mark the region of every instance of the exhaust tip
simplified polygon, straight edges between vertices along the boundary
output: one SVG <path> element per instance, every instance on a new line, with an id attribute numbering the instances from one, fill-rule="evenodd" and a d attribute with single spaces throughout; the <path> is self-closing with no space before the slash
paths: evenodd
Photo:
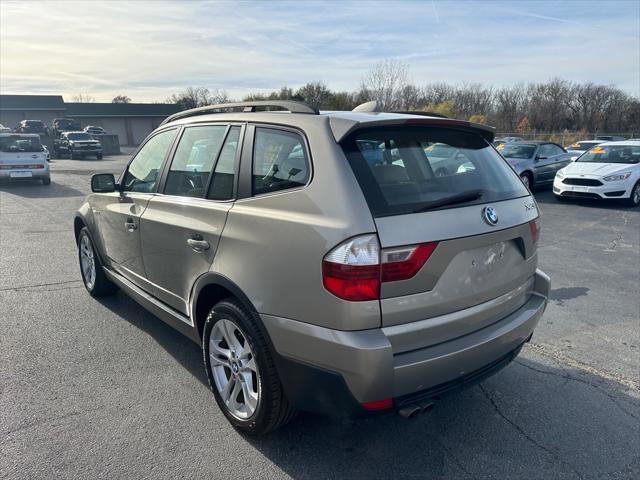
<path id="1" fill-rule="evenodd" d="M 413 418 L 419 413 L 420 413 L 422 409 L 417 405 L 409 405 L 398 410 L 397 413 L 404 418 L 408 419 Z"/>

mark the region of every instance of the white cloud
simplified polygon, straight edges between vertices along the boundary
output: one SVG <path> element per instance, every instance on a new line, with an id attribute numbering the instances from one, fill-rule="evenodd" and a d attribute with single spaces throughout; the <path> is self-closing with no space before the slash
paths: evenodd
<path id="1" fill-rule="evenodd" d="M 89 93 L 104 102 L 123 92 L 137 101 L 161 100 L 190 84 L 225 89 L 236 96 L 286 85 L 295 87 L 312 80 L 323 80 L 336 89 L 355 89 L 363 73 L 383 58 L 397 58 L 409 63 L 414 81 L 480 82 L 498 84 L 543 80 L 556 76 L 574 80 L 616 84 L 632 93 L 640 94 L 638 5 L 633 3 L 604 7 L 593 4 L 583 7 L 573 1 L 571 10 L 553 3 L 439 3 L 321 3 L 309 2 L 287 3 L 153 2 L 143 1 L 86 3 L 72 2 L 15 3 L 0 1 L 0 90 L 4 93 Z"/>

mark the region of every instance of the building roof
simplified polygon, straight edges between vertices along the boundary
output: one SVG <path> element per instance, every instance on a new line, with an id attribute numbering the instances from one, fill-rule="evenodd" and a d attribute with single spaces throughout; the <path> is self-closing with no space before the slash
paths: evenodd
<path id="1" fill-rule="evenodd" d="M 4 95 L 0 95 L 0 110 L 66 110 L 65 104 L 61 95 Z"/>
<path id="2" fill-rule="evenodd" d="M 135 103 L 66 103 L 66 115 L 71 118 L 82 117 L 161 117 L 163 118 L 180 111 L 179 105 L 173 104 L 157 104 Z"/>

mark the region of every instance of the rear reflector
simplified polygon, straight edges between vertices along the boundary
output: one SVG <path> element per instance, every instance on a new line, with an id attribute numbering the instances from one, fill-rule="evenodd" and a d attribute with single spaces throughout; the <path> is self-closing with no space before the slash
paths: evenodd
<path id="1" fill-rule="evenodd" d="M 362 407 L 370 411 L 382 410 L 392 408 L 394 404 L 393 399 L 389 397 L 389 399 L 380 400 L 376 401 L 361 403 Z"/>
<path id="2" fill-rule="evenodd" d="M 529 224 L 531 235 L 532 241 L 535 245 L 538 242 L 540 234 L 541 227 L 540 224 L 540 220 L 541 219 L 537 218 L 536 219 L 529 222 Z"/>

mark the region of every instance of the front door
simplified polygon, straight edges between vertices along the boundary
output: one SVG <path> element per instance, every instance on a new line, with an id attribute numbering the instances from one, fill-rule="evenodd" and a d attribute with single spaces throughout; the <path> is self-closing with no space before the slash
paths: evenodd
<path id="1" fill-rule="evenodd" d="M 234 192 L 241 127 L 216 124 L 185 127 L 158 195 L 152 198 L 141 219 L 141 239 L 143 258 L 148 280 L 153 284 L 154 295 L 162 301 L 185 315 L 189 315 L 189 302 L 191 289 L 198 277 L 207 272 L 212 264 L 229 211 L 233 204 Z"/>
<path id="2" fill-rule="evenodd" d="M 552 181 L 555 175 L 554 163 L 552 149 L 551 150 L 552 144 L 541 144 L 538 148 L 535 154 L 534 161 L 534 168 L 536 175 L 536 183 L 542 183 Z"/>
<path id="3" fill-rule="evenodd" d="M 119 273 L 145 290 L 149 290 L 142 258 L 140 238 L 140 218 L 154 194 L 162 166 L 175 137 L 176 129 L 171 129 L 159 133 L 150 138 L 138 152 L 128 166 L 120 180 L 121 192 L 95 195 L 92 203 L 99 228 L 105 255 L 110 266 Z"/>

